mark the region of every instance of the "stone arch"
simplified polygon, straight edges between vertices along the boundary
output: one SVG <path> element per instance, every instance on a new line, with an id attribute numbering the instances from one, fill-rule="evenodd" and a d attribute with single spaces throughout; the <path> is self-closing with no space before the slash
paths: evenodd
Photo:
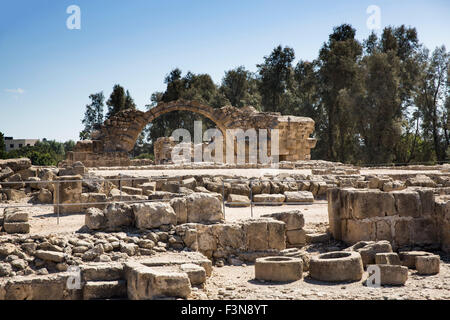
<path id="1" fill-rule="evenodd" d="M 123 151 L 127 152 L 131 151 L 139 135 L 145 126 L 160 116 L 175 111 L 188 111 L 199 114 L 209 119 L 216 124 L 217 128 L 225 134 L 228 124 L 221 109 L 217 109 L 192 101 L 177 100 L 167 103 L 161 103 L 146 112 L 135 110 L 125 110 L 107 120 L 97 134 L 94 139 L 102 140 L 104 144 L 104 151 Z"/>
<path id="2" fill-rule="evenodd" d="M 310 117 L 284 116 L 279 113 L 271 112 L 259 112 L 252 107 L 236 108 L 232 106 L 226 106 L 219 108 L 213 108 L 195 101 L 178 100 L 165 103 L 161 103 L 147 112 L 131 109 L 124 110 L 107 120 L 96 130 L 91 134 L 92 140 L 88 141 L 79 141 L 72 152 L 67 153 L 67 162 L 83 161 L 86 166 L 113 166 L 129 164 L 128 152 L 132 150 L 139 135 L 145 126 L 161 115 L 175 111 L 188 111 L 199 114 L 211 120 L 223 134 L 224 138 L 227 129 L 241 129 L 246 130 L 251 128 L 256 129 L 279 129 L 279 159 L 289 161 L 306 160 L 310 159 L 310 149 L 315 147 L 316 139 L 310 137 L 314 130 L 314 122 Z"/>

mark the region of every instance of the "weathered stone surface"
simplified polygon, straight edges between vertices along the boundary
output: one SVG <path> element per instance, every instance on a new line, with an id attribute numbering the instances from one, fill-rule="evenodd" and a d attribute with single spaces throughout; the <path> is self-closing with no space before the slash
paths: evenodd
<path id="1" fill-rule="evenodd" d="M 14 174 L 14 172 L 11 168 L 7 167 L 0 169 L 0 181 L 2 181 L 8 178 Z"/>
<path id="2" fill-rule="evenodd" d="M 154 299 L 160 297 L 176 297 L 187 298 L 189 295 L 191 290 L 189 278 L 186 273 L 167 272 L 163 272 L 159 270 L 136 263 L 125 263 L 125 274 L 127 282 L 127 286 L 128 298 L 132 300 Z"/>
<path id="3" fill-rule="evenodd" d="M 4 211 L 4 222 L 27 222 L 28 220 L 28 213 L 22 209 L 20 208 L 6 208 Z"/>
<path id="4" fill-rule="evenodd" d="M 197 223 L 220 222 L 224 220 L 223 215 L 222 204 L 217 197 L 211 194 L 207 193 L 194 193 L 186 197 L 187 215 L 187 222 Z"/>
<path id="5" fill-rule="evenodd" d="M 92 207 L 97 208 L 103 210 L 107 205 L 107 198 L 106 194 L 102 193 L 82 193 L 81 196 L 81 202 L 86 205 L 84 205 L 84 208 L 88 208 Z"/>
<path id="6" fill-rule="evenodd" d="M 231 207 L 249 207 L 250 205 L 250 199 L 245 195 L 229 194 L 227 200 L 227 205 L 229 205 Z"/>
<path id="7" fill-rule="evenodd" d="M 0 158 L 0 168 L 2 169 L 6 169 L 4 168 L 8 167 L 11 169 L 15 172 L 16 172 L 27 169 L 32 166 L 31 165 L 31 160 L 27 158 L 19 158 L 15 159 L 9 159 L 1 160 Z"/>
<path id="8" fill-rule="evenodd" d="M 299 258 L 276 256 L 266 257 L 256 259 L 255 266 L 255 279 L 259 280 L 281 282 L 296 281 L 302 278 L 303 274 L 303 260 Z"/>
<path id="9" fill-rule="evenodd" d="M 177 217 L 172 207 L 169 203 L 161 202 L 151 202 L 147 203 L 132 204 L 136 225 L 137 228 L 144 229 L 158 228 L 162 225 L 170 224 L 175 225 L 177 222 Z"/>
<path id="10" fill-rule="evenodd" d="M 197 183 L 195 179 L 196 178 L 190 177 L 192 178 L 188 178 L 183 180 L 182 181 L 181 185 L 184 187 L 186 187 L 190 189 L 194 189 L 197 185 Z"/>
<path id="11" fill-rule="evenodd" d="M 156 182 L 154 181 L 152 182 L 147 182 L 141 185 L 142 191 L 144 195 L 149 195 L 154 192 L 156 191 Z"/>
<path id="12" fill-rule="evenodd" d="M 83 298 L 81 290 L 72 290 L 67 288 L 68 277 L 73 274 L 62 272 L 61 273 L 36 276 L 23 276 L 17 277 L 6 282 L 3 288 L 5 292 L 4 299 L 7 300 L 74 300 Z"/>
<path id="13" fill-rule="evenodd" d="M 287 242 L 291 245 L 305 245 L 306 243 L 306 233 L 303 229 L 300 229 L 296 230 L 290 230 L 286 231 L 286 238 Z"/>
<path id="14" fill-rule="evenodd" d="M 191 284 L 194 285 L 198 285 L 203 284 L 206 280 L 206 272 L 204 268 L 196 264 L 189 263 L 187 264 L 182 264 L 180 267 L 181 271 L 186 273 L 187 274 Z"/>
<path id="15" fill-rule="evenodd" d="M 285 224 L 282 222 L 270 219 L 257 219 L 253 220 L 248 220 L 243 223 L 243 229 L 247 239 L 247 247 L 249 251 L 253 251 L 273 249 L 281 250 L 285 249 Z"/>
<path id="16" fill-rule="evenodd" d="M 411 178 L 407 179 L 406 184 L 408 186 L 415 186 L 428 187 L 432 187 L 432 188 L 436 187 L 436 184 L 432 179 L 425 175 L 418 175 L 414 178 Z"/>
<path id="17" fill-rule="evenodd" d="M 399 254 L 403 266 L 405 266 L 409 268 L 415 268 L 416 262 L 416 258 L 420 256 L 430 256 L 433 254 L 428 252 L 422 251 L 400 251 Z"/>
<path id="18" fill-rule="evenodd" d="M 26 196 L 25 192 L 21 190 L 17 190 L 9 188 L 3 188 L 5 189 L 0 189 L 2 193 L 6 194 L 8 200 L 14 201 L 18 201 L 26 197 Z"/>
<path id="19" fill-rule="evenodd" d="M 50 261 L 58 263 L 64 261 L 65 255 L 64 253 L 60 252 L 50 251 L 38 250 L 34 253 L 36 257 L 45 261 Z"/>
<path id="20" fill-rule="evenodd" d="M 44 204 L 48 204 L 52 203 L 53 199 L 53 195 L 52 192 L 47 189 L 43 188 L 39 191 L 38 198 L 39 202 L 40 202 Z"/>
<path id="21" fill-rule="evenodd" d="M 59 207 L 59 213 L 67 213 L 82 212 L 81 198 L 82 190 L 82 176 L 78 175 L 72 176 L 60 176 L 55 178 L 58 182 L 55 186 L 59 191 L 54 192 L 54 204 L 61 204 Z M 58 207 L 59 206 L 55 206 L 55 213 Z"/>
<path id="22" fill-rule="evenodd" d="M 81 266 L 81 270 L 82 276 L 83 281 L 108 281 L 119 280 L 124 278 L 124 268 L 122 263 L 89 263 Z"/>
<path id="23" fill-rule="evenodd" d="M 321 243 L 328 242 L 330 239 L 330 235 L 327 233 L 306 233 L 305 236 L 306 243 Z"/>
<path id="24" fill-rule="evenodd" d="M 89 208 L 86 210 L 85 217 L 85 224 L 88 228 L 92 230 L 96 230 L 101 229 L 106 227 L 106 219 L 105 215 L 103 211 L 97 208 Z"/>
<path id="25" fill-rule="evenodd" d="M 285 196 L 281 194 L 258 194 L 253 197 L 253 201 L 258 205 L 258 204 L 265 205 L 282 205 L 282 204 L 285 200 Z"/>
<path id="26" fill-rule="evenodd" d="M 360 253 L 364 267 L 365 267 L 369 264 L 375 264 L 375 257 L 377 253 L 392 253 L 392 248 L 389 241 L 380 241 L 376 242 L 370 241 L 361 241 L 350 247 L 345 250 L 348 251 L 355 251 Z"/>
<path id="27" fill-rule="evenodd" d="M 3 227 L 4 231 L 11 234 L 12 233 L 29 233 L 30 231 L 30 224 L 27 222 L 4 222 Z"/>
<path id="28" fill-rule="evenodd" d="M 286 200 L 284 201 L 289 202 L 311 203 L 315 200 L 312 193 L 308 191 L 285 191 L 284 193 Z"/>
<path id="29" fill-rule="evenodd" d="M 141 188 L 137 188 L 125 186 L 123 186 L 121 190 L 129 195 L 143 195 L 143 190 Z"/>
<path id="30" fill-rule="evenodd" d="M 408 278 L 408 268 L 403 266 L 398 265 L 382 264 L 376 264 L 380 269 L 380 285 L 404 285 Z"/>
<path id="31" fill-rule="evenodd" d="M 376 253 L 375 258 L 375 264 L 380 264 L 397 265 L 401 265 L 401 262 L 399 257 L 397 253 L 391 252 L 389 253 Z"/>
<path id="32" fill-rule="evenodd" d="M 437 255 L 429 255 L 425 256 L 417 256 L 415 262 L 415 266 L 418 273 L 418 274 L 425 275 L 430 275 L 439 273 L 440 269 L 440 257 Z"/>
<path id="33" fill-rule="evenodd" d="M 175 198 L 170 200 L 170 204 L 175 212 L 176 216 L 176 224 L 180 224 L 187 223 L 187 209 L 186 198 L 180 198 Z"/>
<path id="34" fill-rule="evenodd" d="M 132 226 L 134 223 L 134 218 L 133 209 L 129 205 L 122 203 L 110 203 L 104 211 L 104 214 L 106 218 L 106 226 L 109 228 L 115 228 L 123 226 Z"/>
<path id="35" fill-rule="evenodd" d="M 83 300 L 101 299 L 118 298 L 122 298 L 127 296 L 127 288 L 126 281 L 122 280 L 116 280 L 112 281 L 88 281 L 83 287 Z"/>
<path id="36" fill-rule="evenodd" d="M 286 231 L 300 229 L 304 227 L 305 222 L 303 214 L 298 210 L 292 210 L 290 211 L 273 213 L 271 214 L 262 215 L 262 217 L 266 217 L 275 219 L 284 222 L 286 225 Z"/>

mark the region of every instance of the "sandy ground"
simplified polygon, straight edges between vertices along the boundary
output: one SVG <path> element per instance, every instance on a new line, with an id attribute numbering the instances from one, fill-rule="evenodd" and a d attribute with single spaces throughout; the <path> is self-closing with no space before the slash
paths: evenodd
<path id="1" fill-rule="evenodd" d="M 203 299 L 252 299 L 256 300 L 275 299 L 281 299 L 292 300 L 296 299 L 321 300 L 336 299 L 347 300 L 366 299 L 385 300 L 436 299 L 450 300 L 450 256 L 441 257 L 441 268 L 439 274 L 430 276 L 419 276 L 415 270 L 409 270 L 408 280 L 405 285 L 400 287 L 386 286 L 375 288 L 366 287 L 364 283 L 368 275 L 366 271 L 361 281 L 350 283 L 330 283 L 317 281 L 308 277 L 306 271 L 303 279 L 288 283 L 279 283 L 261 282 L 254 279 L 254 265 L 214 267 L 212 275 L 207 281 L 205 288 L 195 290 L 195 297 Z"/>
<path id="2" fill-rule="evenodd" d="M 29 219 L 31 227 L 30 234 L 43 234 L 57 233 L 74 232 L 80 229 L 84 224 L 85 218 L 83 213 L 75 214 L 60 214 L 59 219 L 59 225 L 57 216 L 53 211 L 53 206 L 35 206 L 26 209 L 29 213 Z M 319 223 L 328 224 L 327 200 L 316 200 L 313 204 L 297 205 L 269 206 L 253 206 L 253 218 L 257 218 L 264 214 L 268 214 L 276 212 L 295 210 L 299 210 L 304 214 L 306 226 L 312 226 Z M 225 209 L 225 222 L 234 222 L 239 220 L 252 218 L 251 207 L 231 208 L 227 206 Z M 27 206 L 32 204 L 28 202 L 30 198 L 28 197 L 19 202 L 8 204 L 14 205 Z M 0 211 L 4 210 L 0 207 Z"/>
<path id="3" fill-rule="evenodd" d="M 321 223 L 328 223 L 328 217 L 327 200 L 316 200 L 313 204 L 295 205 L 269 206 L 253 206 L 253 218 L 257 218 L 264 214 L 268 214 L 276 212 L 281 212 L 285 211 L 298 210 L 304 215 L 306 226 Z M 236 221 L 242 219 L 247 219 L 252 218 L 252 213 L 250 207 L 240 208 L 235 208 L 225 207 L 225 221 L 230 222 Z"/>

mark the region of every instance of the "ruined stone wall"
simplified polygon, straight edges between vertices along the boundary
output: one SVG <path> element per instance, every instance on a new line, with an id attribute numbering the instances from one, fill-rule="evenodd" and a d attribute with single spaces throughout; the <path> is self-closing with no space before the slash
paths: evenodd
<path id="1" fill-rule="evenodd" d="M 434 197 L 433 190 L 428 188 L 409 188 L 402 190 L 387 192 L 375 189 L 340 189 L 334 188 L 327 191 L 330 230 L 334 238 L 352 244 L 362 240 L 371 241 L 387 240 L 391 242 L 394 248 L 399 248 L 405 246 L 439 246 L 444 250 L 449 250 L 449 225 L 449 216 L 446 202 L 441 202 L 437 205 Z"/>
<path id="2" fill-rule="evenodd" d="M 80 160 L 87 166 L 111 166 L 126 165 L 127 161 L 126 154 L 132 150 L 139 135 L 146 125 L 161 115 L 175 111 L 189 111 L 203 115 L 213 121 L 225 137 L 226 129 L 241 129 L 245 131 L 251 128 L 256 130 L 261 129 L 279 129 L 279 155 L 281 161 L 310 160 L 310 149 L 315 147 L 316 139 L 310 137 L 314 130 L 314 122 L 311 118 L 294 116 L 283 116 L 279 113 L 258 112 L 252 107 L 245 107 L 240 109 L 230 106 L 219 108 L 213 108 L 194 101 L 187 101 L 180 100 L 167 103 L 162 103 L 146 112 L 131 109 L 125 110 L 106 120 L 103 125 L 92 133 L 92 141 L 79 141 L 73 151 L 69 152 L 66 160 L 69 164 Z M 269 132 L 268 151 L 270 151 L 271 138 Z"/>

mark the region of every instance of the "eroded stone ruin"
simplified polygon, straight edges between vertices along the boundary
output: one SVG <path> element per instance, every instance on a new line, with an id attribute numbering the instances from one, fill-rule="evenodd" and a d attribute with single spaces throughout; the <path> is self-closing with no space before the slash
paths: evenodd
<path id="1" fill-rule="evenodd" d="M 227 129 L 240 129 L 244 130 L 251 129 L 279 129 L 279 160 L 284 161 L 310 160 L 310 149 L 315 147 L 316 139 L 310 137 L 314 130 L 314 122 L 311 118 L 285 115 L 278 113 L 259 112 L 251 107 L 245 107 L 240 109 L 230 106 L 219 108 L 213 108 L 194 101 L 186 101 L 180 100 L 167 103 L 161 103 L 146 112 L 138 110 L 125 110 L 106 120 L 102 126 L 92 134 L 92 140 L 78 141 L 73 151 L 68 152 L 66 161 L 69 165 L 80 160 L 86 167 L 113 166 L 127 166 L 131 164 L 127 153 L 133 149 L 139 135 L 145 126 L 161 115 L 174 111 L 190 111 L 206 117 L 213 121 L 225 138 Z M 270 133 L 268 133 L 268 149 L 270 154 Z"/>
<path id="2" fill-rule="evenodd" d="M 347 297 L 344 290 L 328 284 L 343 283 L 359 298 L 378 295 L 381 300 L 385 291 L 365 291 L 370 269 L 378 268 L 382 288 L 394 295 L 398 290 L 415 298 L 423 297 L 421 292 L 410 290 L 424 283 L 423 276 L 436 287 L 433 294 L 442 299 L 447 297 L 449 284 L 444 279 L 450 275 L 448 256 L 450 249 L 450 175 L 448 166 L 394 168 L 379 174 L 376 169 L 361 168 L 322 161 L 281 162 L 281 170 L 250 176 L 244 174 L 258 167 L 251 165 L 243 169 L 215 164 L 169 165 L 88 169 L 80 161 L 64 167 L 34 167 L 28 159 L 0 160 L 0 299 L 96 299 L 119 298 L 137 299 L 182 298 L 186 299 L 273 298 L 270 294 L 255 295 L 272 283 L 295 283 L 294 287 L 285 287 L 277 298 L 300 297 L 323 298 L 311 290 L 319 283 L 321 292 L 328 292 L 329 297 Z M 242 291 L 228 291 L 216 286 L 222 269 L 233 274 L 233 267 L 244 275 Z M 54 231 L 57 214 L 62 220 L 61 227 L 79 216 L 77 227 L 66 232 Z M 327 222 L 311 223 L 321 207 Z M 144 175 L 162 169 L 171 175 Z M 67 283 L 73 283 L 79 274 L 79 286 L 71 287 Z M 202 173 L 187 168 L 211 169 Z M 259 209 L 264 209 L 253 218 L 249 214 Z M 43 228 L 40 220 L 50 215 Z M 48 205 L 47 211 L 37 210 L 42 205 Z M 126 174 L 127 168 L 133 168 L 133 174 Z M 239 277 L 231 275 L 232 281 L 239 281 Z"/>

